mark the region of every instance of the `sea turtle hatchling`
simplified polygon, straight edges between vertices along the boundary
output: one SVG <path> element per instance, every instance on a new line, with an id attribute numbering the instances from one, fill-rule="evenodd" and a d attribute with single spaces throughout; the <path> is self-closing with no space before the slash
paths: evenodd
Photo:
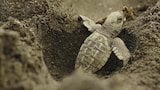
<path id="1" fill-rule="evenodd" d="M 90 32 L 92 32 L 92 34 L 88 37 L 85 40 L 81 47 L 77 57 L 75 65 L 75 70 L 80 69 L 87 72 L 91 72 L 93 73 L 97 71 L 103 67 L 108 60 L 113 50 L 114 53 L 118 58 L 119 59 L 123 61 L 123 65 L 125 65 L 127 64 L 129 59 L 131 56 L 129 51 L 122 40 L 116 36 L 121 32 L 121 27 L 122 27 L 124 20 L 125 22 L 125 17 L 123 11 L 116 11 L 109 14 L 102 25 L 101 24 L 97 24 L 92 20 L 84 16 L 80 15 L 81 20 L 82 18 L 83 24 L 86 28 L 87 27 Z"/>

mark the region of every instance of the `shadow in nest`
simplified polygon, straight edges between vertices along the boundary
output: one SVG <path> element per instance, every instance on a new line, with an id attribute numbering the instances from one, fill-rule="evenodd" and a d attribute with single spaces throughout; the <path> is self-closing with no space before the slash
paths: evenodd
<path id="1" fill-rule="evenodd" d="M 95 73 L 101 76 L 109 75 L 113 73 L 114 72 L 118 71 L 119 70 L 123 67 L 123 61 L 118 59 L 116 55 L 112 52 L 108 61 L 100 70 Z M 128 64 L 131 64 L 132 63 L 132 59 L 134 59 L 133 56 L 134 58 L 134 54 L 137 47 L 136 48 L 137 44 L 136 46 L 137 42 L 136 39 L 134 35 L 128 31 L 124 29 L 123 28 L 122 32 L 117 36 L 122 39 L 129 50 L 130 51 L 132 56 L 131 57 Z"/>
<path id="2" fill-rule="evenodd" d="M 71 74 L 74 70 L 75 61 L 81 45 L 86 38 L 86 37 L 90 35 L 90 31 L 89 33 L 83 26 L 81 26 L 74 31 L 73 32 L 59 31 L 54 30 L 42 31 L 43 34 L 42 35 L 43 53 L 45 62 L 52 76 L 56 79 L 60 79 L 64 76 Z"/>

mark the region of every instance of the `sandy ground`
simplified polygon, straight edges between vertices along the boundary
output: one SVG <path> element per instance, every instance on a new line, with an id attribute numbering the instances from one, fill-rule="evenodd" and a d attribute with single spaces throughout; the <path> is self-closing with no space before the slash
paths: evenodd
<path id="1" fill-rule="evenodd" d="M 155 5 L 155 1 L 157 0 L 133 0 L 129 2 L 128 0 L 120 2 L 117 0 L 112 1 L 106 0 L 85 0 L 85 2 L 82 0 L 68 0 L 64 1 L 56 0 L 29 0 L 25 1 L 25 5 L 23 0 L 2 0 L 2 3 L 0 3 L 0 21 L 1 21 L 0 25 L 6 25 L 0 28 L 0 72 L 0 89 L 5 90 L 56 90 L 57 86 L 59 90 L 107 90 L 105 89 L 114 90 L 159 90 L 160 88 L 160 56 L 160 45 L 159 47 L 160 39 L 159 41 L 160 36 L 159 31 L 160 27 L 160 18 L 159 14 L 160 8 L 160 2 Z M 117 10 L 124 5 L 135 7 L 146 5 L 149 7 L 147 11 L 144 10 L 140 11 L 139 16 L 132 21 L 130 21 L 124 24 L 123 30 L 118 37 L 122 38 L 131 52 L 132 57 L 129 63 L 126 67 L 116 67 L 120 65 L 115 60 L 114 54 L 113 56 L 112 54 L 109 61 L 100 71 L 93 75 L 89 75 L 81 73 L 72 74 L 74 71 L 74 64 L 80 47 L 83 42 L 87 36 L 91 34 L 77 19 L 77 15 L 74 13 L 85 15 L 95 20 L 104 16 L 113 10 Z M 11 16 L 18 19 L 22 21 L 18 23 L 13 22 L 13 20 L 8 20 L 10 22 L 4 23 L 10 15 Z M 99 75 L 102 77 L 100 78 L 94 75 Z M 73 12 L 69 11 L 72 7 Z M 85 87 L 80 84 L 84 83 Z M 53 78 L 52 80 L 51 75 Z"/>
<path id="2" fill-rule="evenodd" d="M 135 8 L 136 7 L 141 7 L 145 5 L 149 5 L 156 1 L 157 0 L 144 0 L 146 1 L 142 0 L 66 0 L 65 2 L 64 0 L 62 5 L 65 7 L 69 7 L 73 9 L 73 11 L 77 13 L 78 14 L 80 14 L 88 17 L 94 19 L 92 20 L 96 20 L 103 17 L 107 16 L 110 12 L 114 11 L 119 10 L 124 6 L 127 6 Z"/>

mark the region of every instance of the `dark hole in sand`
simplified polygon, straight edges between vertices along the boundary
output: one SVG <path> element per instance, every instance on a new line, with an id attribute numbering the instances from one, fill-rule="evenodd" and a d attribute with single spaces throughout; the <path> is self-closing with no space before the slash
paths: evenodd
<path id="1" fill-rule="evenodd" d="M 74 70 L 75 61 L 80 48 L 83 43 L 84 40 L 91 34 L 87 29 L 82 26 L 82 27 L 79 28 L 71 33 L 70 32 L 60 31 L 56 31 L 54 30 L 49 33 L 46 35 L 43 34 L 43 43 L 48 43 L 51 45 L 47 45 L 44 50 L 44 58 L 47 65 L 53 77 L 57 79 L 61 79 L 64 76 L 71 74 Z M 123 62 L 121 61 L 112 53 L 108 61 L 103 68 L 96 72 L 96 74 L 101 75 L 99 76 L 108 75 L 122 68 L 123 66 Z M 124 30 L 123 30 L 118 37 L 120 37 L 125 43 L 131 52 L 132 53 L 134 53 L 135 47 L 136 45 L 134 36 L 128 32 Z M 46 38 L 47 40 L 44 39 Z"/>

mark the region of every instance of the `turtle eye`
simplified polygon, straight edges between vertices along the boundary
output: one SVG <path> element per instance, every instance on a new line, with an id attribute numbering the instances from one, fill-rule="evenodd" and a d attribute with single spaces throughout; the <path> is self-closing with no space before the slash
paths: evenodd
<path id="1" fill-rule="evenodd" d="M 123 19 L 120 17 L 121 18 L 117 18 L 117 23 L 121 23 Z"/>

